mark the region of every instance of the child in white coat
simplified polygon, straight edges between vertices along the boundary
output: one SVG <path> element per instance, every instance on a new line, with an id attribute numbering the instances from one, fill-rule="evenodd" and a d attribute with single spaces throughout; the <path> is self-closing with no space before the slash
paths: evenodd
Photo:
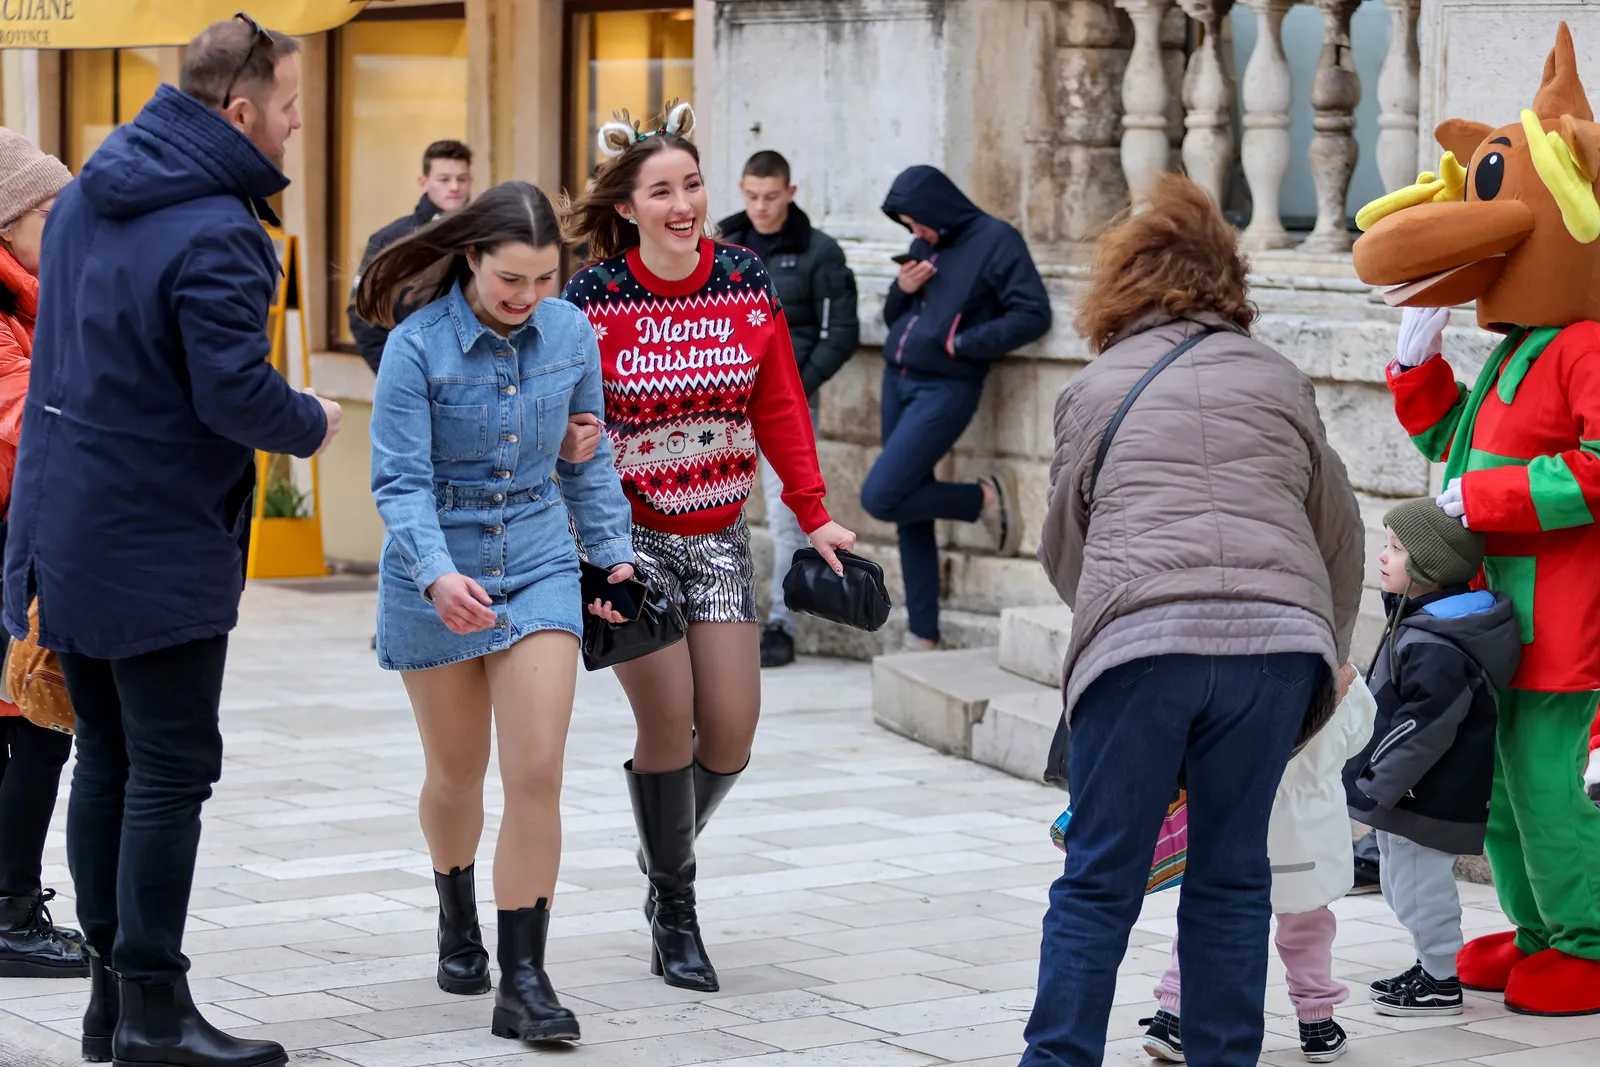
<path id="1" fill-rule="evenodd" d="M 1364 683 L 1357 677 L 1330 721 L 1288 765 L 1275 798 L 1269 828 L 1268 848 L 1272 871 L 1272 906 L 1277 921 L 1275 943 L 1287 971 L 1290 998 L 1298 1015 L 1302 1052 L 1310 1063 L 1329 1063 L 1346 1052 L 1347 1036 L 1333 1017 L 1334 1008 L 1348 997 L 1348 988 L 1332 975 L 1332 945 L 1338 925 L 1328 905 L 1346 895 L 1353 883 L 1353 855 L 1350 825 L 1341 773 L 1345 763 L 1364 748 L 1372 734 L 1377 705 Z M 1148 1027 L 1142 1046 L 1152 1057 L 1170 1062 L 1183 1062 L 1180 1026 L 1180 978 L 1177 942 L 1174 938 L 1171 964 L 1154 991 L 1160 1007 L 1154 1018 L 1140 1022 Z"/>

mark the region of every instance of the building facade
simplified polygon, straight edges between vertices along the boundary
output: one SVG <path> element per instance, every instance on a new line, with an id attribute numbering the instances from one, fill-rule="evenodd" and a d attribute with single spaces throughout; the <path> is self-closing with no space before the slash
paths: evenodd
<path id="1" fill-rule="evenodd" d="M 463 138 L 474 148 L 477 188 L 516 176 L 552 190 L 579 188 L 595 162 L 594 131 L 615 107 L 646 116 L 675 96 L 694 100 L 714 216 L 737 208 L 738 169 L 751 151 L 777 148 L 794 163 L 802 206 L 844 246 L 859 279 L 864 349 L 824 391 L 820 449 L 835 514 L 863 535 L 863 550 L 897 571 L 893 531 L 863 514 L 856 495 L 877 450 L 880 308 L 906 235 L 878 209 L 893 175 L 912 163 L 940 165 L 985 209 L 1020 226 L 1054 297 L 1056 329 L 993 370 L 981 413 L 946 464 L 952 477 L 1010 465 L 1024 485 L 1024 557 L 1002 560 L 985 551 L 971 527 L 946 528 L 947 638 L 957 644 L 994 644 L 1001 610 L 1055 599 L 1030 556 L 1044 507 L 1055 393 L 1089 355 L 1071 329 L 1073 298 L 1084 281 L 1088 239 L 1127 201 L 1129 187 L 1180 165 L 1221 199 L 1253 252 L 1261 334 L 1315 378 L 1325 420 L 1360 492 L 1372 528 L 1393 498 L 1427 492 L 1434 476 L 1395 424 L 1381 375 L 1399 316 L 1374 298 L 1350 270 L 1351 217 L 1361 203 L 1433 166 L 1432 124 L 1448 114 L 1502 121 L 1526 100 L 1559 18 L 1572 20 L 1582 56 L 1600 56 L 1600 9 L 1585 0 L 686 0 L 475 0 L 452 3 L 391 0 L 336 31 L 304 39 L 303 132 L 292 141 L 281 214 L 303 246 L 314 381 L 346 405 L 346 429 L 321 465 L 324 544 L 334 562 L 371 566 L 383 536 L 366 484 L 372 374 L 353 352 L 344 318 L 348 288 L 368 233 L 414 207 L 421 150 L 434 139 Z M 64 53 L 5 51 L 0 93 L 6 121 L 76 168 L 114 125 L 131 118 L 161 80 L 175 80 L 182 52 L 173 48 Z M 884 640 L 817 625 L 801 635 L 810 648 L 866 656 Z M 1452 343 L 1487 352 L 1485 341 L 1463 324 Z M 1365 631 L 1379 623 L 1374 593 Z"/>

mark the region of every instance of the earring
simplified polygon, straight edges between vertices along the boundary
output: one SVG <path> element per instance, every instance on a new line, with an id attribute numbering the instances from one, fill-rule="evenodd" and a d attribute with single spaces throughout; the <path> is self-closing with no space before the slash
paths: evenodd
<path id="1" fill-rule="evenodd" d="M 638 224 L 637 219 L 632 217 L 627 217 L 626 221 L 631 225 L 637 226 Z"/>

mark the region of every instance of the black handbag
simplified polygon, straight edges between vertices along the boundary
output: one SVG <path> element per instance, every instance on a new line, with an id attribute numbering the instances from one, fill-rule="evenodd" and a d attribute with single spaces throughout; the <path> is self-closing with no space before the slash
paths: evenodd
<path id="1" fill-rule="evenodd" d="M 582 650 L 585 669 L 592 672 L 636 659 L 671 646 L 684 638 L 688 626 L 681 606 L 656 590 L 653 584 L 647 583 L 648 594 L 638 618 L 629 622 L 613 623 L 589 612 L 585 605 Z"/>
<path id="2" fill-rule="evenodd" d="M 836 554 L 844 569 L 843 576 L 837 575 L 816 550 L 808 547 L 796 551 L 790 568 L 783 581 L 784 600 L 791 611 L 815 616 L 868 632 L 878 631 L 886 622 L 892 606 L 884 581 L 882 568 L 873 561 L 840 549 Z"/>

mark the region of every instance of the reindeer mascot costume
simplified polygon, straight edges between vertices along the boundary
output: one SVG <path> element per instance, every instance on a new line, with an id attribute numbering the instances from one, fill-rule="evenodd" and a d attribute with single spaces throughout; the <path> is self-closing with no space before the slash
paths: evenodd
<path id="1" fill-rule="evenodd" d="M 1508 1008 L 1532 1015 L 1600 1014 L 1600 810 L 1586 797 L 1581 780 L 1600 691 L 1600 307 L 1600 132 L 1578 76 L 1572 38 L 1562 23 L 1536 98 L 1517 123 L 1496 129 L 1457 118 L 1444 122 L 1435 133 L 1446 152 L 1436 174 L 1363 208 L 1354 256 L 1357 273 L 1369 284 L 1394 287 L 1388 302 L 1411 309 L 1442 309 L 1475 300 L 1481 327 L 1505 335 L 1473 387 L 1458 383 L 1438 347 L 1447 311 L 1407 311 L 1399 354 L 1387 373 L 1400 421 L 1429 460 L 1448 462 L 1441 507 L 1487 538 L 1483 582 L 1511 597 L 1525 647 L 1512 687 L 1498 694 L 1498 748 L 1486 846 L 1500 901 L 1517 931 L 1473 940 L 1458 955 L 1459 978 L 1469 988 L 1504 992 Z"/>

